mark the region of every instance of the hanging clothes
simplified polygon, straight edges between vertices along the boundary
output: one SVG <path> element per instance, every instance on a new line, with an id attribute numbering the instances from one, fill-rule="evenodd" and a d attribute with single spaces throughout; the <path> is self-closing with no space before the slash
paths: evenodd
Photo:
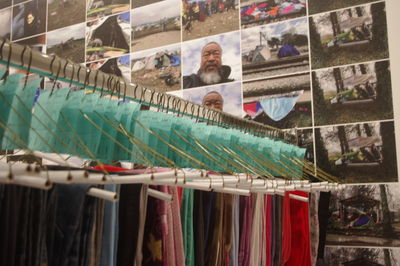
<path id="1" fill-rule="evenodd" d="M 263 98 L 259 100 L 260 104 L 265 112 L 271 119 L 275 121 L 279 121 L 286 117 L 293 108 L 295 106 L 296 102 L 299 97 L 303 92 L 302 90 L 300 93 L 294 96 L 281 97 L 277 97 Z"/>

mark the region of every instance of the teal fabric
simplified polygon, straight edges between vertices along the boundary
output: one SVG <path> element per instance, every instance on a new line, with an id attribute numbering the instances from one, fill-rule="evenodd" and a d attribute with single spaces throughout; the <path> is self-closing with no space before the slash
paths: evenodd
<path id="1" fill-rule="evenodd" d="M 183 189 L 181 208 L 181 218 L 182 230 L 183 242 L 185 258 L 185 266 L 194 266 L 195 264 L 194 236 L 193 217 L 194 195 L 194 189 Z"/>

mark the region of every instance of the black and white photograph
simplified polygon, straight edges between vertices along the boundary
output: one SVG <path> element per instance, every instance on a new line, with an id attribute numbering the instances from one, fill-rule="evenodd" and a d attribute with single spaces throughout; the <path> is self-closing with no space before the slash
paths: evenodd
<path id="1" fill-rule="evenodd" d="M 7 9 L 0 10 L 0 23 L 2 26 L 0 29 L 0 38 L 10 39 L 11 29 L 11 14 L 12 10 L 11 8 L 7 8 Z"/>
<path id="2" fill-rule="evenodd" d="M 180 0 L 166 0 L 165 1 L 157 2 L 153 4 L 134 9 L 131 12 L 132 34 L 131 46 L 132 52 L 163 46 L 175 43 L 181 42 Z"/>
<path id="3" fill-rule="evenodd" d="M 315 128 L 315 138 L 317 166 L 326 172 L 334 176 L 338 177 L 341 182 L 348 183 L 365 183 L 388 182 L 398 182 L 398 175 L 396 153 L 395 147 L 396 147 L 394 121 L 387 121 L 385 122 L 375 122 Z"/>
<path id="4" fill-rule="evenodd" d="M 320 125 L 337 124 L 367 121 L 372 121 L 389 119 L 393 119 L 393 108 L 391 78 L 389 61 L 381 61 L 347 66 L 321 70 L 313 72 L 313 92 L 314 114 L 315 124 Z"/>
<path id="5" fill-rule="evenodd" d="M 106 16 L 129 11 L 130 7 L 130 5 L 129 0 L 87 0 L 87 20 L 91 20 L 100 18 Z"/>
<path id="6" fill-rule="evenodd" d="M 343 10 L 320 14 L 310 17 L 309 21 L 312 68 L 315 69 L 341 65 L 384 59 L 389 58 L 386 14 L 385 2 L 379 2 L 377 3 L 354 7 Z"/>
<path id="7" fill-rule="evenodd" d="M 265 79 L 243 82 L 243 107 L 246 114 L 245 118 L 271 126 L 282 129 L 287 129 L 299 127 L 308 127 L 312 126 L 311 100 L 310 79 L 310 75 L 308 71 L 307 73 L 296 74 Z"/>
<path id="8" fill-rule="evenodd" d="M 364 248 L 360 247 L 338 246 L 327 246 L 325 249 L 324 265 L 362 266 L 392 266 L 400 264 L 400 249 L 396 248 Z"/>
<path id="9" fill-rule="evenodd" d="M 360 185 L 351 185 L 342 190 L 331 193 L 329 208 L 330 217 L 328 221 L 327 236 L 327 245 L 364 246 L 391 247 L 400 247 L 400 206 L 399 202 L 400 198 L 398 192 L 400 188 L 398 183 L 392 184 Z"/>
<path id="10" fill-rule="evenodd" d="M 309 65 L 308 25 L 306 17 L 292 20 L 270 25 L 266 25 L 242 30 L 241 39 L 242 53 L 243 75 L 244 80 L 266 77 L 291 73 L 309 71 Z"/>
<path id="11" fill-rule="evenodd" d="M 81 23 L 68 27 L 49 32 L 48 31 L 47 38 L 47 54 L 55 54 L 63 58 L 68 59 L 76 63 L 81 63 L 85 61 L 85 23 Z"/>
<path id="12" fill-rule="evenodd" d="M 104 58 L 113 57 L 117 57 L 130 52 L 130 16 L 129 11 L 118 15 L 107 17 L 91 22 L 87 22 L 86 37 L 86 62 L 96 61 Z"/>
<path id="13" fill-rule="evenodd" d="M 13 7 L 12 33 L 12 40 L 14 41 L 23 38 L 42 33 L 46 32 L 46 16 L 47 0 L 32 0 L 19 5 Z"/>
<path id="14" fill-rule="evenodd" d="M 182 71 L 183 79 L 183 89 L 205 86 L 216 84 L 238 81 L 241 81 L 241 69 L 240 46 L 239 39 L 240 33 L 238 32 L 233 32 L 200 39 L 182 43 L 182 49 L 183 67 Z"/>
<path id="15" fill-rule="evenodd" d="M 138 84 L 144 87 L 153 89 L 159 92 L 165 92 L 179 90 L 181 89 L 181 49 L 180 44 L 172 45 L 138 52 L 132 54 L 131 69 L 132 73 L 131 75 L 133 83 Z"/>
<path id="16" fill-rule="evenodd" d="M 290 19 L 302 16 L 306 16 L 307 12 L 307 0 L 260 0 L 256 1 L 252 0 L 241 0 L 241 6 L 240 10 L 241 22 L 242 28 L 247 28 L 259 25 L 272 23 Z"/>
<path id="17" fill-rule="evenodd" d="M 239 30 L 239 0 L 182 0 L 182 33 L 183 41 L 191 40 L 199 38 L 223 33 L 232 31 Z"/>
<path id="18" fill-rule="evenodd" d="M 85 21 L 86 15 L 86 0 L 48 0 L 48 22 L 47 31 L 49 31 L 69 26 L 75 24 L 80 23 Z"/>

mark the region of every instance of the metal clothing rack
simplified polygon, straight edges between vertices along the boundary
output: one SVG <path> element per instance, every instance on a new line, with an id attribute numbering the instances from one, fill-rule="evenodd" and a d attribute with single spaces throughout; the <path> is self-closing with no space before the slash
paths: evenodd
<path id="1" fill-rule="evenodd" d="M 92 70 L 88 68 L 57 56 L 52 56 L 33 50 L 29 47 L 16 44 L 4 39 L 0 39 L 0 63 L 54 79 L 66 82 L 86 88 L 104 91 L 104 93 L 116 94 L 125 99 L 133 100 L 142 104 L 155 107 L 160 110 L 175 113 L 179 116 L 188 116 L 203 121 L 226 127 L 237 129 L 257 136 L 283 140 L 292 144 L 297 144 L 296 136 L 282 130 L 275 128 L 256 122 L 240 118 L 224 112 L 184 100 L 178 97 L 143 87 L 137 84 L 129 83 L 122 78 L 115 75 L 107 74 L 98 70 Z"/>

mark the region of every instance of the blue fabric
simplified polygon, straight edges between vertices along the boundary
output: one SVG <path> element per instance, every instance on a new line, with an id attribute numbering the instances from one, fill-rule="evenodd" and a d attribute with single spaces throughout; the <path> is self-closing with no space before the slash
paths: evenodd
<path id="1" fill-rule="evenodd" d="M 299 96 L 294 96 L 292 97 L 283 97 L 267 98 L 259 100 L 260 103 L 264 111 L 269 117 L 275 121 L 279 121 L 286 117 L 293 108 L 294 107 Z"/>
<path id="2" fill-rule="evenodd" d="M 279 50 L 278 55 L 279 58 L 293 56 L 300 55 L 299 51 L 293 46 L 291 45 L 285 44 L 287 45 L 283 45 Z"/>

